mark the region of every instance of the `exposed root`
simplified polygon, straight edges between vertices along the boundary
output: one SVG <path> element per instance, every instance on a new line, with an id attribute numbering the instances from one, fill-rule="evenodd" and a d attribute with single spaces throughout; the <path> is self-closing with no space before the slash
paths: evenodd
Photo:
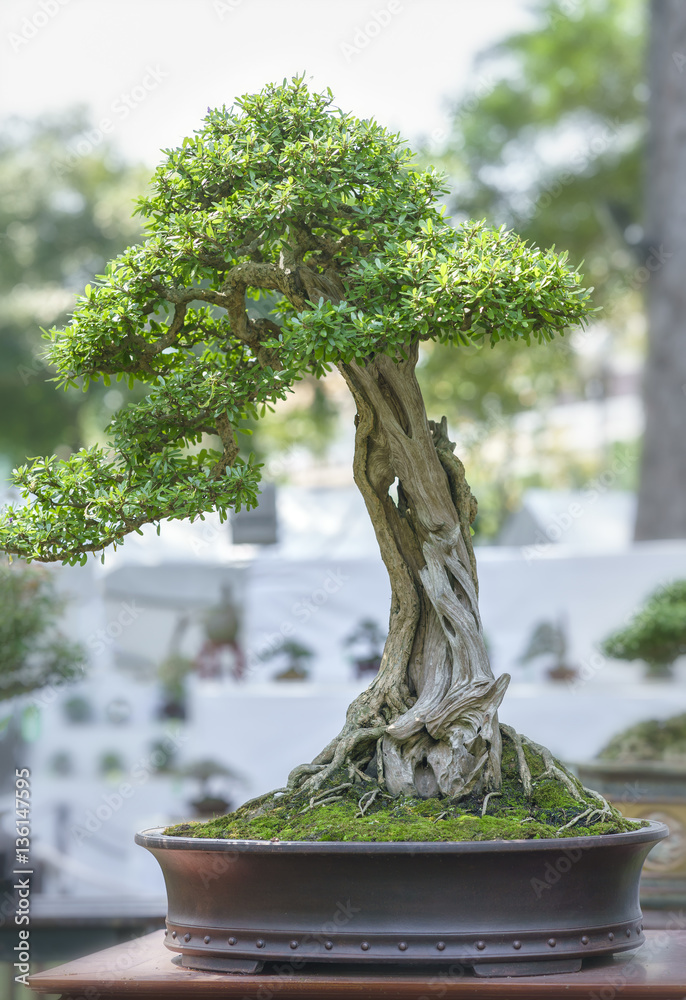
<path id="1" fill-rule="evenodd" d="M 377 781 L 378 785 L 382 788 L 385 787 L 385 780 L 383 764 L 383 754 L 382 750 L 383 740 L 383 735 L 377 740 L 376 747 L 376 759 Z"/>
<path id="2" fill-rule="evenodd" d="M 331 802 L 341 800 L 345 797 L 337 792 L 345 792 L 352 787 L 353 782 L 345 782 L 331 788 L 326 789 L 318 795 L 312 795 L 308 804 L 299 812 L 304 813 L 310 810 Z"/>
<path id="3" fill-rule="evenodd" d="M 287 790 L 292 790 L 298 786 L 301 779 L 307 776 L 321 771 L 325 765 L 311 764 L 302 764 L 293 769 L 289 775 L 287 785 Z"/>
<path id="4" fill-rule="evenodd" d="M 361 780 L 365 782 L 372 782 L 374 779 L 363 771 L 360 768 L 356 763 L 352 762 L 348 768 L 349 775 L 354 782 L 355 778 L 355 775 Z"/>
<path id="5" fill-rule="evenodd" d="M 256 809 L 271 798 L 275 798 L 286 793 L 291 789 L 285 787 L 264 793 L 246 802 L 241 806 L 241 810 L 247 810 Z"/>
<path id="6" fill-rule="evenodd" d="M 526 798 L 530 800 L 533 792 L 531 772 L 528 766 L 523 748 L 522 737 L 513 728 L 506 724 L 500 723 L 500 730 L 513 742 L 517 754 L 518 766 Z"/>
<path id="7" fill-rule="evenodd" d="M 368 748 L 370 744 L 376 744 L 386 731 L 386 726 L 378 726 L 370 728 L 360 728 L 347 733 L 343 732 L 338 740 L 329 745 L 326 755 L 330 760 L 314 765 L 301 765 L 292 771 L 288 780 L 288 789 L 299 797 L 307 798 L 314 797 L 323 789 L 330 795 L 333 789 L 325 788 L 327 781 L 341 770 L 351 765 L 358 766 L 363 760 L 368 762 L 371 758 Z"/>
<path id="8" fill-rule="evenodd" d="M 356 818 L 360 818 L 364 816 L 366 811 L 374 802 L 380 793 L 380 789 L 378 787 L 368 791 L 362 795 L 358 802 L 358 811 L 356 814 Z"/>
<path id="9" fill-rule="evenodd" d="M 490 791 L 484 798 L 481 814 L 483 816 L 486 814 L 488 803 L 491 797 L 497 796 L 501 796 L 503 793 L 496 791 Z"/>
<path id="10" fill-rule="evenodd" d="M 329 804 L 335 802 L 343 800 L 344 796 L 340 795 L 334 795 L 319 800 L 313 803 L 311 802 L 310 806 L 306 807 L 309 809 Z M 308 810 L 302 810 L 303 812 Z"/>
<path id="11" fill-rule="evenodd" d="M 578 815 L 558 829 L 555 833 L 559 834 L 563 831 L 568 829 L 575 825 L 584 819 L 587 819 L 587 826 L 591 824 L 597 816 L 598 822 L 612 817 L 612 810 L 608 803 L 603 799 L 606 808 L 596 809 L 591 807 Z M 594 794 L 598 797 L 598 793 Z"/>
<path id="12" fill-rule="evenodd" d="M 335 794 L 335 793 L 344 791 L 352 787 L 353 782 L 345 782 L 331 788 L 327 788 L 324 794 L 328 796 Z M 317 802 L 322 798 L 322 794 L 318 796 L 313 796 L 311 801 Z"/>
<path id="13" fill-rule="evenodd" d="M 534 780 L 537 783 L 548 778 L 559 781 L 566 789 L 572 797 L 578 801 L 584 802 L 581 783 L 568 772 L 557 765 L 550 751 L 546 748 L 536 743 L 525 736 L 520 736 L 523 742 L 540 755 L 546 770 Z"/>
<path id="14" fill-rule="evenodd" d="M 602 794 L 592 789 L 586 788 L 585 786 L 581 786 L 584 792 L 593 797 L 596 801 L 600 803 L 600 809 L 595 811 L 598 813 L 600 819 L 604 819 L 613 814 L 612 808 Z"/>

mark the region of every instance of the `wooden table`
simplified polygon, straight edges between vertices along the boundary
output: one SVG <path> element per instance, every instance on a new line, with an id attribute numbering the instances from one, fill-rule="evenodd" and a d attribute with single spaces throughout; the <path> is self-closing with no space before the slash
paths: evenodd
<path id="1" fill-rule="evenodd" d="M 277 966 L 278 970 L 249 976 L 190 971 L 175 965 L 163 943 L 163 932 L 157 932 L 30 977 L 30 986 L 37 993 L 59 993 L 64 1000 L 133 1000 L 137 998 L 168 1000 L 185 997 L 191 1000 L 215 1000 L 219 997 L 264 1000 L 307 998 L 314 1000 L 366 1000 L 372 998 L 431 1000 L 454 997 L 463 1000 L 559 1000 L 563 998 L 584 998 L 590 1000 L 686 1000 L 686 931 L 647 931 L 644 946 L 613 958 L 591 960 L 576 974 L 480 980 L 461 968 L 414 971 L 377 969 L 337 969 L 333 974 L 320 965 L 312 972 L 295 971 L 285 963 Z"/>

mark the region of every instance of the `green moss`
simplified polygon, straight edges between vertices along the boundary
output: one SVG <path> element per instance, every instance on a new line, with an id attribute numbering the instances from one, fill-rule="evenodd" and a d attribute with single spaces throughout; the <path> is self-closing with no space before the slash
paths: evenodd
<path id="1" fill-rule="evenodd" d="M 417 841 L 514 840 L 614 833 L 637 828 L 645 824 L 629 821 L 613 808 L 611 817 L 600 822 L 591 814 L 562 832 L 561 827 L 598 803 L 587 796 L 579 803 L 559 781 L 548 778 L 536 779 L 544 769 L 539 755 L 527 747 L 526 754 L 535 781 L 531 801 L 527 801 L 519 774 L 516 755 L 508 742 L 503 745 L 502 765 L 503 781 L 501 794 L 489 797 L 486 815 L 482 816 L 484 796 L 474 794 L 456 803 L 443 799 L 393 798 L 385 793 L 379 795 L 361 816 L 359 799 L 377 786 L 372 782 L 357 781 L 338 801 L 312 807 L 308 801 L 291 796 L 267 800 L 260 808 L 242 809 L 210 821 L 186 823 L 167 828 L 168 835 L 204 838 L 295 841 Z M 330 788 L 350 779 L 345 772 L 331 779 Z"/>
<path id="2" fill-rule="evenodd" d="M 564 786 L 558 782 L 550 779 L 546 779 L 534 787 L 532 798 L 533 804 L 543 809 L 575 809 L 578 803 Z"/>
<path id="3" fill-rule="evenodd" d="M 235 813 L 206 822 L 186 823 L 167 829 L 166 834 L 206 838 L 296 841 L 440 841 L 536 839 L 555 837 L 560 826 L 579 813 L 579 808 L 533 808 L 527 816 L 527 809 L 503 807 L 492 816 L 467 811 L 461 804 L 451 804 L 442 799 L 422 800 L 406 798 L 390 800 L 360 816 L 357 795 L 338 802 L 304 810 L 290 805 L 278 806 L 262 816 L 250 819 Z M 607 833 L 636 828 L 635 824 L 617 815 L 610 820 L 589 825 L 583 820 L 561 835 L 567 836 Z"/>

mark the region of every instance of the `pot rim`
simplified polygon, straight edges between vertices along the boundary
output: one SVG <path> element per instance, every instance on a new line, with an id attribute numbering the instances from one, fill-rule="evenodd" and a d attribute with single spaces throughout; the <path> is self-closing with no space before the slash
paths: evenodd
<path id="1" fill-rule="evenodd" d="M 173 849 L 187 851 L 214 851 L 222 853 L 258 853 L 355 854 L 434 854 L 541 851 L 557 848 L 563 851 L 568 849 L 610 847 L 655 842 L 665 839 L 670 833 L 665 823 L 649 819 L 647 826 L 635 831 L 626 831 L 614 834 L 600 834 L 584 836 L 521 840 L 447 841 L 284 841 L 181 837 L 162 834 L 163 827 L 156 827 L 137 832 L 134 839 L 137 845 L 150 849 Z"/>

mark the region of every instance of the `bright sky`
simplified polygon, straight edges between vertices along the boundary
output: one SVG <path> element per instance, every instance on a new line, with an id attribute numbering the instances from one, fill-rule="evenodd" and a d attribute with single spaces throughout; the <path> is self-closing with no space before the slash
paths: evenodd
<path id="1" fill-rule="evenodd" d="M 159 148 L 173 146 L 197 127 L 208 106 L 231 104 L 236 96 L 305 71 L 316 89 L 331 87 L 338 105 L 361 116 L 370 116 L 415 140 L 423 136 L 438 140 L 448 121 L 446 99 L 461 93 L 476 92 L 487 83 L 472 65 L 474 55 L 490 43 L 529 23 L 524 0 L 305 0 L 4 0 L 0 8 L 0 115 L 31 115 L 62 109 L 77 103 L 88 105 L 94 124 L 108 123 L 110 139 L 131 159 L 157 163 Z"/>

